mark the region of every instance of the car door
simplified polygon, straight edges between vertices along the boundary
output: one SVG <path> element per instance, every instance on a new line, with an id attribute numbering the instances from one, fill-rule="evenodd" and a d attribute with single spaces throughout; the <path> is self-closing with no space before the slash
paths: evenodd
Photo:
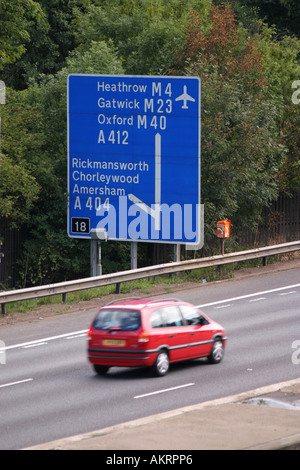
<path id="1" fill-rule="evenodd" d="M 189 346 L 187 349 L 189 358 L 203 357 L 209 355 L 211 348 L 211 340 L 212 334 L 210 326 L 208 321 L 201 313 L 197 308 L 191 305 L 180 305 L 180 309 L 185 322 L 188 326 L 188 336 Z"/>
<path id="2" fill-rule="evenodd" d="M 161 313 L 163 318 L 164 324 L 164 343 L 169 346 L 170 360 L 172 362 L 188 359 L 189 357 L 188 347 L 189 345 L 189 327 L 185 323 L 182 316 L 181 312 L 177 305 L 164 306 L 166 307 L 161 308 Z"/>

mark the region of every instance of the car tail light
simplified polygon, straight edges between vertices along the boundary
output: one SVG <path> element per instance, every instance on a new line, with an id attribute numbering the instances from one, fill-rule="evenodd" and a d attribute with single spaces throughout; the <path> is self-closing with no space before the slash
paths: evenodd
<path id="1" fill-rule="evenodd" d="M 87 333 L 87 339 L 91 339 L 92 337 L 92 329 L 89 329 Z"/>
<path id="2" fill-rule="evenodd" d="M 149 342 L 149 337 L 148 333 L 144 332 L 142 332 L 138 337 L 138 343 L 145 343 Z"/>

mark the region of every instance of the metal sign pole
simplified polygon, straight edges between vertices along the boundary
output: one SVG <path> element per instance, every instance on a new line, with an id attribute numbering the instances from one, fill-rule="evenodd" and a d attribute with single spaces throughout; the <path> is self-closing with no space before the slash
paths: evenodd
<path id="1" fill-rule="evenodd" d="M 137 242 L 131 242 L 131 269 L 137 269 Z"/>
<path id="2" fill-rule="evenodd" d="M 107 233 L 105 229 L 93 229 L 91 230 L 90 253 L 90 273 L 91 277 L 99 276 L 102 275 L 102 256 L 101 241 L 107 241 Z"/>
<path id="3" fill-rule="evenodd" d="M 95 277 L 96 275 L 97 256 L 97 240 L 91 239 L 90 244 L 90 273 L 91 277 Z"/>
<path id="4" fill-rule="evenodd" d="M 102 275 L 102 254 L 101 241 L 98 241 L 98 247 L 97 245 L 98 251 L 97 268 L 97 275 Z"/>

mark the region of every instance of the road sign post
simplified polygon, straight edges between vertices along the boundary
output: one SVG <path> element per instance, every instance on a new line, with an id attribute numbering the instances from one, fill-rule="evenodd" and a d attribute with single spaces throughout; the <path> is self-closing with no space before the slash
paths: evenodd
<path id="1" fill-rule="evenodd" d="M 202 242 L 200 230 L 201 181 L 200 174 L 200 113 L 201 103 L 200 80 L 196 77 L 169 77 L 90 75 L 69 75 L 68 80 L 68 187 L 69 197 L 68 220 L 68 233 L 70 237 L 86 239 L 91 238 L 91 230 L 106 229 L 108 240 L 121 240 L 135 242 L 149 242 L 183 244 L 198 246 Z"/>

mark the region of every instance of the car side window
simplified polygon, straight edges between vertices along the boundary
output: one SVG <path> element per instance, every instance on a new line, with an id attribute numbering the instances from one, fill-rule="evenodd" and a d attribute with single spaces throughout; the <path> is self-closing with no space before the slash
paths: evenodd
<path id="1" fill-rule="evenodd" d="M 151 314 L 150 320 L 152 329 L 153 328 L 160 328 L 164 326 L 162 317 L 160 309 L 158 310 L 154 310 Z"/>
<path id="2" fill-rule="evenodd" d="M 182 313 L 185 320 L 188 325 L 203 325 L 208 323 L 208 322 L 200 313 L 197 309 L 192 306 L 185 305 L 181 305 L 180 308 Z"/>
<path id="3" fill-rule="evenodd" d="M 176 307 L 178 306 L 169 306 L 162 308 L 162 312 L 164 321 L 166 327 L 171 327 L 182 326 L 183 324 L 183 319 L 180 310 Z"/>

